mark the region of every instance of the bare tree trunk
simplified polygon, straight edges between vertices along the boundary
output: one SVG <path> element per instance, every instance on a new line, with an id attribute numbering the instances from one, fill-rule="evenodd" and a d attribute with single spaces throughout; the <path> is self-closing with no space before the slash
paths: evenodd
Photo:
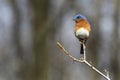
<path id="1" fill-rule="evenodd" d="M 48 74 L 47 76 L 48 72 L 48 66 L 49 68 L 48 63 L 48 51 L 46 42 L 47 36 L 49 33 L 50 35 L 50 31 L 48 31 L 48 25 L 45 24 L 47 24 L 48 12 L 49 4 L 50 4 L 49 0 L 32 0 L 31 2 L 33 6 L 34 14 L 34 43 L 35 59 L 35 72 L 34 77 L 35 75 L 35 80 L 48 80 Z"/>
<path id="2" fill-rule="evenodd" d="M 119 14 L 120 10 L 119 12 L 120 4 L 119 6 L 120 2 L 119 0 L 114 1 L 117 2 L 115 4 L 115 6 L 114 10 L 115 8 L 114 14 L 114 18 L 113 16 L 114 20 L 114 26 L 113 30 L 114 28 L 113 33 L 113 37 L 112 41 L 113 47 L 111 50 L 112 50 L 111 53 L 112 51 L 111 55 L 112 53 L 111 66 L 112 70 L 113 74 L 112 72 L 113 76 L 113 80 L 119 80 L 119 66 L 118 63 L 119 63 L 118 59 L 119 61 L 118 57 L 120 45 L 119 36 L 119 28 L 120 26 L 119 21 L 120 21 L 119 17 L 120 15 Z"/>

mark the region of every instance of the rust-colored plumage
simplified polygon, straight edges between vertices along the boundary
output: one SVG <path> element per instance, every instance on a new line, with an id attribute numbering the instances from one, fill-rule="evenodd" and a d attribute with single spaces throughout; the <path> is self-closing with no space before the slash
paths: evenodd
<path id="1" fill-rule="evenodd" d="M 87 20 L 83 19 L 76 21 L 76 23 L 74 31 L 75 32 L 80 28 L 84 28 L 88 30 L 90 32 L 91 31 L 90 26 L 90 25 Z"/>
<path id="2" fill-rule="evenodd" d="M 87 21 L 86 17 L 82 16 L 84 15 L 78 14 L 77 14 L 74 19 L 74 20 L 76 23 L 74 31 L 75 35 L 78 39 L 80 42 L 81 47 L 80 52 L 82 54 L 84 54 L 83 45 L 84 44 L 85 44 L 90 34 L 91 29 L 90 26 L 89 22 Z"/>

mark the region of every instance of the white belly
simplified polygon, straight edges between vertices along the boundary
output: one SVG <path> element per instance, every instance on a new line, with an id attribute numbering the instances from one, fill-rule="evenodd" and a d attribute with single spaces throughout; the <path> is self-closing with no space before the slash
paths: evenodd
<path id="1" fill-rule="evenodd" d="M 83 28 L 81 28 L 77 30 L 75 34 L 76 36 L 77 37 L 83 39 L 87 38 L 89 36 L 89 32 L 85 29 Z"/>

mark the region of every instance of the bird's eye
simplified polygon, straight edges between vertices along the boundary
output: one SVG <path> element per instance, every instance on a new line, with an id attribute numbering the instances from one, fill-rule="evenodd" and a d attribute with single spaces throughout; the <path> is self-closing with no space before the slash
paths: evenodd
<path id="1" fill-rule="evenodd" d="M 80 19 L 80 16 L 75 17 L 78 19 Z"/>

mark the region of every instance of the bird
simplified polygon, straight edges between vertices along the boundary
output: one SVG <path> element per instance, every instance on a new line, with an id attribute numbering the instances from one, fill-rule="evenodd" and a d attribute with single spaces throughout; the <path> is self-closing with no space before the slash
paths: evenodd
<path id="1" fill-rule="evenodd" d="M 75 24 L 74 33 L 76 37 L 79 41 L 81 46 L 80 49 L 80 54 L 84 54 L 84 44 L 86 47 L 86 42 L 90 35 L 91 29 L 90 23 L 88 21 L 86 17 L 81 14 L 76 14 L 73 19 L 75 22 Z"/>

